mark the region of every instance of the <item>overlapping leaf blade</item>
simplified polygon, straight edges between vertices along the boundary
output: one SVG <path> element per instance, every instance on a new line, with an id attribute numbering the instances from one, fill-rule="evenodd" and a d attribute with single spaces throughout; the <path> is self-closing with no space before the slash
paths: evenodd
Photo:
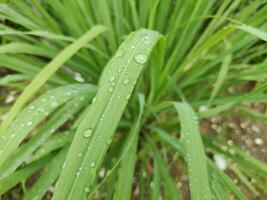
<path id="1" fill-rule="evenodd" d="M 17 115 L 18 113 L 29 100 L 45 83 L 61 66 L 62 64 L 72 56 L 83 46 L 88 42 L 93 39 L 106 30 L 103 26 L 95 26 L 87 32 L 75 42 L 63 50 L 48 64 L 45 67 L 32 81 L 24 90 L 10 111 L 6 120 L 2 123 L 0 133 L 1 135 L 7 129 Z"/>
<path id="2" fill-rule="evenodd" d="M 96 87 L 89 85 L 83 85 L 75 84 L 73 85 L 65 86 L 54 89 L 47 92 L 30 104 L 20 113 L 16 119 L 3 135 L 0 139 L 0 154 L 1 158 L 0 162 L 0 166 L 14 153 L 19 145 L 28 134 L 33 130 L 35 126 L 43 120 L 58 107 L 70 99 L 75 95 L 88 92 L 96 92 Z"/>

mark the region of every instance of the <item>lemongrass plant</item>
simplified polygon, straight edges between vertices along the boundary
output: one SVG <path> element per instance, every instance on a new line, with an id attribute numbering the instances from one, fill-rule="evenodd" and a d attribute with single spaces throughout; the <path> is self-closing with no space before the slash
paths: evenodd
<path id="1" fill-rule="evenodd" d="M 0 194 L 3 199 L 15 199 L 36 200 L 46 198 L 57 200 L 111 199 L 115 200 L 144 199 L 171 199 L 214 200 L 267 198 L 266 182 L 267 172 L 266 159 L 257 159 L 235 143 L 227 141 L 227 137 L 218 130 L 207 131 L 202 123 L 218 117 L 228 120 L 233 116 L 264 122 L 266 115 L 248 106 L 252 104 L 265 104 L 267 97 L 266 93 L 267 17 L 267 1 L 227 0 L 216 1 L 206 0 L 100 0 L 96 1 L 90 0 L 7 0 L 0 3 L 0 35 L 1 39 L 0 54 L 1 76 L 0 81 L 1 92 L 0 163 Z M 222 160 L 224 168 L 218 162 L 218 155 Z M 237 133 L 227 131 L 228 135 Z"/>

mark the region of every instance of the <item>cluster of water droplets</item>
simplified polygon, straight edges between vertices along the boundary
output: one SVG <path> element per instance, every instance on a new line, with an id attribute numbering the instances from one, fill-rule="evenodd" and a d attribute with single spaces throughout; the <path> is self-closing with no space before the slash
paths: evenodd
<path id="1" fill-rule="evenodd" d="M 49 113 L 48 111 L 53 109 L 59 105 L 58 100 L 59 102 L 63 102 L 65 101 L 74 94 L 76 94 L 78 90 L 72 89 L 67 90 L 69 91 L 63 90 L 58 90 L 58 93 L 63 95 L 61 95 L 56 98 L 56 97 L 52 95 L 52 92 L 49 92 L 38 100 L 33 104 L 32 104 L 25 110 L 21 113 L 21 116 L 28 114 L 26 115 L 28 119 L 29 120 L 25 120 L 25 117 L 18 117 L 11 125 L 9 130 L 11 131 L 9 135 L 5 135 L 0 138 L 4 140 L 8 140 L 6 143 L 7 146 L 11 140 L 11 139 L 15 137 L 18 132 L 19 134 L 21 129 L 27 126 L 29 128 L 37 123 L 45 114 L 46 117 Z M 51 128 L 50 132 L 54 132 L 56 130 Z M 1 154 L 5 151 L 1 150 L 0 152 Z M 39 103 L 42 103 L 42 107 L 36 105 L 40 105 L 41 104 Z M 65 164 L 61 167 L 65 168 Z M 45 137 L 41 140 L 44 141 Z"/>

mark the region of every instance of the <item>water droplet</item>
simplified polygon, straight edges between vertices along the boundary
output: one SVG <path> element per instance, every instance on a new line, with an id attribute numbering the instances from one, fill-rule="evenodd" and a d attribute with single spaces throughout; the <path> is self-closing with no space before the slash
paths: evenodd
<path id="1" fill-rule="evenodd" d="M 15 136 L 15 134 L 13 134 L 12 133 L 11 138 L 14 138 Z"/>
<path id="2" fill-rule="evenodd" d="M 85 131 L 83 135 L 84 135 L 84 137 L 88 138 L 92 136 L 93 130 L 91 129 L 89 129 Z"/>
<path id="3" fill-rule="evenodd" d="M 32 125 L 32 122 L 30 120 L 27 124 L 28 126 Z"/>
<path id="4" fill-rule="evenodd" d="M 35 106 L 33 105 L 29 107 L 31 110 L 35 109 Z"/>
<path id="5" fill-rule="evenodd" d="M 85 187 L 84 190 L 84 192 L 88 193 L 90 190 L 88 187 Z"/>
<path id="6" fill-rule="evenodd" d="M 113 77 L 112 75 L 109 79 L 109 82 L 113 82 L 115 79 L 114 75 Z"/>
<path id="7" fill-rule="evenodd" d="M 90 167 L 93 167 L 91 168 L 95 167 L 96 163 L 93 161 L 90 165 Z"/>
<path id="8" fill-rule="evenodd" d="M 134 60 L 139 64 L 145 64 L 147 61 L 147 55 L 143 54 L 139 53 L 141 54 L 137 54 L 134 56 Z"/>
<path id="9" fill-rule="evenodd" d="M 112 93 L 113 91 L 113 87 L 109 87 L 111 88 L 108 88 L 108 92 Z"/>
<path id="10" fill-rule="evenodd" d="M 116 57 L 122 57 L 125 53 L 124 49 L 119 49 L 116 54 Z"/>
<path id="11" fill-rule="evenodd" d="M 78 157 L 82 157 L 82 153 L 80 153 L 82 152 L 78 153 Z"/>
<path id="12" fill-rule="evenodd" d="M 58 105 L 58 103 L 56 102 L 52 102 L 51 105 L 51 107 L 57 107 Z"/>
<path id="13" fill-rule="evenodd" d="M 137 46 L 134 45 L 129 46 L 133 49 Z"/>
<path id="14" fill-rule="evenodd" d="M 133 85 L 136 85 L 137 81 L 135 79 L 133 82 Z"/>
<path id="15" fill-rule="evenodd" d="M 128 85 L 129 83 L 129 79 L 125 79 L 123 82 L 124 85 Z"/>
<path id="16" fill-rule="evenodd" d="M 119 67 L 118 72 L 121 73 L 122 69 L 120 68 Z"/>

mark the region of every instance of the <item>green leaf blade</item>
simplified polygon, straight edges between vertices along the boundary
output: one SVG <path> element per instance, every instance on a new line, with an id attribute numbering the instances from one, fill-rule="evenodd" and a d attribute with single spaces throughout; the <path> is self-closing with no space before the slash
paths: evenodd
<path id="1" fill-rule="evenodd" d="M 179 114 L 179 116 L 181 123 L 182 130 L 181 131 L 181 140 L 185 146 L 186 152 L 186 158 L 188 166 L 190 193 L 192 200 L 211 200 L 212 198 L 208 178 L 208 174 L 205 154 L 204 150 L 204 146 L 198 128 L 197 118 L 195 113 L 189 105 L 185 103 L 179 103 L 175 102 L 174 105 L 176 109 Z"/>
<path id="2" fill-rule="evenodd" d="M 54 200 L 65 199 L 78 199 L 83 198 L 94 180 L 97 172 L 100 166 L 121 116 L 133 90 L 136 82 L 153 48 L 161 37 L 161 35 L 156 32 L 145 30 L 141 30 L 131 34 L 120 47 L 116 54 L 107 66 L 101 77 L 100 86 L 94 105 L 85 117 L 78 129 L 72 144 L 66 160 L 66 167 L 62 172 L 59 181 L 58 187 L 53 198 Z M 76 155 L 80 152 L 83 156 L 79 157 Z"/>

